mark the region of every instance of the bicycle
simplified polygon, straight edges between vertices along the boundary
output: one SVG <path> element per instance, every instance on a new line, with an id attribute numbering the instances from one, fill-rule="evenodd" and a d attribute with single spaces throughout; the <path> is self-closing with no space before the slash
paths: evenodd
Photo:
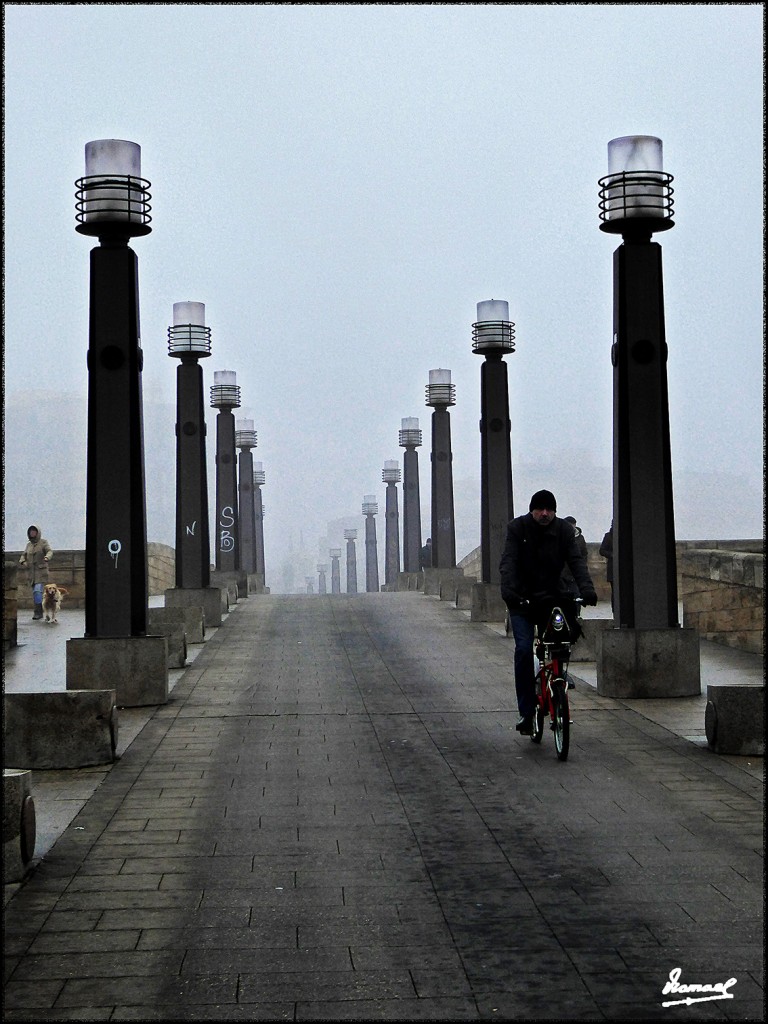
<path id="1" fill-rule="evenodd" d="M 540 743 L 543 737 L 545 716 L 549 716 L 550 726 L 554 733 L 556 753 L 559 760 L 564 761 L 568 758 L 571 720 L 568 691 L 573 685 L 568 678 L 568 666 L 571 644 L 578 636 L 571 637 L 571 627 L 561 607 L 557 605 L 552 607 L 540 636 L 538 622 L 534 628 L 534 651 L 539 662 L 539 669 L 535 677 L 535 693 L 536 705 L 533 718 L 531 740 L 535 743 Z M 580 599 L 573 599 L 577 606 L 584 602 Z"/>

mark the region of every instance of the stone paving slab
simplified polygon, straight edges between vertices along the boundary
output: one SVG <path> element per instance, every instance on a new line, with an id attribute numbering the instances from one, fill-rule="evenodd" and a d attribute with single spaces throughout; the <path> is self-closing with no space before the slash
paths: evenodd
<path id="1" fill-rule="evenodd" d="M 510 640 L 423 593 L 256 598 L 239 603 L 176 682 L 168 704 L 152 714 L 6 908 L 5 1020 L 168 1020 L 763 1019 L 763 779 L 745 759 L 723 759 L 624 702 L 601 697 L 582 679 L 572 697 L 574 723 L 569 761 L 558 762 L 550 734 L 539 747 L 516 733 Z M 662 1008 L 662 988 L 676 966 L 685 982 L 705 984 L 737 978 L 733 1000 Z"/>

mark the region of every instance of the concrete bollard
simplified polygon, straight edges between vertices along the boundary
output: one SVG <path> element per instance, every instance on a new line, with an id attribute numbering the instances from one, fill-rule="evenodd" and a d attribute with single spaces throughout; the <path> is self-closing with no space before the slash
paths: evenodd
<path id="1" fill-rule="evenodd" d="M 705 713 L 705 728 L 708 744 L 718 754 L 765 756 L 765 725 L 764 721 L 765 687 L 757 685 L 708 685 Z"/>
<path id="2" fill-rule="evenodd" d="M 455 600 L 456 608 L 460 610 L 471 610 L 472 604 L 472 594 L 474 585 L 478 582 L 475 576 L 468 576 L 456 580 L 456 593 Z"/>
<path id="3" fill-rule="evenodd" d="M 107 680 L 116 692 L 116 701 L 119 707 L 136 707 L 168 703 L 168 639 L 164 636 L 137 636 L 139 637 L 73 638 L 66 641 L 66 690 L 99 690 Z"/>
<path id="4" fill-rule="evenodd" d="M 168 667 L 182 667 L 186 664 L 187 652 L 187 635 L 183 617 L 172 613 L 183 613 L 185 609 L 169 609 L 170 615 L 165 615 L 166 609 L 158 608 L 149 608 L 148 613 L 148 627 L 153 634 L 165 636 L 168 642 Z"/>
<path id="5" fill-rule="evenodd" d="M 3 802 L 3 883 L 7 884 L 22 881 L 33 857 L 36 839 L 36 822 L 34 801 L 31 792 L 32 771 L 15 768 L 4 768 Z"/>
<path id="6" fill-rule="evenodd" d="M 5 737 L 3 757 L 5 766 L 35 770 L 54 770 L 84 767 L 114 762 L 118 731 L 118 716 L 114 689 L 8 693 L 4 694 Z"/>
<path id="7" fill-rule="evenodd" d="M 501 623 L 505 622 L 507 611 L 506 605 L 501 597 L 499 584 L 492 584 L 480 582 L 475 582 L 471 592 L 470 621 Z"/>
<path id="8" fill-rule="evenodd" d="M 228 612 L 231 606 L 236 605 L 238 598 L 238 579 L 236 574 L 227 572 L 211 572 L 211 585 L 220 588 L 222 592 L 222 611 Z"/>
<path id="9" fill-rule="evenodd" d="M 580 618 L 583 634 L 571 648 L 570 662 L 597 662 L 597 634 L 599 630 L 614 628 L 614 618 Z"/>

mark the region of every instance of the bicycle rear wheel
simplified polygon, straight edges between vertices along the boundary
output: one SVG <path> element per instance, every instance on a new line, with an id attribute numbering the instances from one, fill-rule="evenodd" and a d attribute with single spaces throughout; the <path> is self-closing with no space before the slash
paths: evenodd
<path id="1" fill-rule="evenodd" d="M 567 760 L 569 749 L 570 715 L 565 680 L 558 679 L 553 682 L 554 724 L 554 731 L 555 745 L 558 759 L 562 761 Z"/>

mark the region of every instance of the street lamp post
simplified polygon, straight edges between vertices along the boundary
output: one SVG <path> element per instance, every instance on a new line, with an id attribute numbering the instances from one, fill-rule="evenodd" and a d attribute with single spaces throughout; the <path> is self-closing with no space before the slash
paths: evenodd
<path id="1" fill-rule="evenodd" d="M 340 594 L 340 566 L 341 548 L 330 548 L 329 553 L 331 560 L 331 590 L 332 594 Z"/>
<path id="2" fill-rule="evenodd" d="M 697 631 L 679 628 L 667 374 L 667 344 L 665 335 L 661 249 L 651 235 L 673 227 L 672 176 L 662 171 L 662 141 L 653 136 L 626 136 L 608 142 L 608 175 L 600 180 L 600 227 L 603 232 L 622 235 L 622 244 L 613 252 L 614 315 L 611 357 L 613 372 L 613 543 L 615 629 L 599 631 L 597 671 L 598 690 L 606 695 L 631 697 L 686 696 L 700 693 L 700 668 Z"/>
<path id="3" fill-rule="evenodd" d="M 347 594 L 357 594 L 357 578 L 356 541 L 357 533 L 357 529 L 344 529 L 344 536 L 347 542 L 346 551 L 346 590 Z"/>
<path id="4" fill-rule="evenodd" d="M 263 521 L 265 512 L 261 491 L 261 486 L 265 485 L 265 473 L 262 462 L 258 461 L 254 463 L 253 480 L 254 487 L 253 492 L 253 497 L 255 528 L 255 571 L 257 579 L 257 587 L 266 590 L 264 539 Z"/>
<path id="5" fill-rule="evenodd" d="M 257 446 L 257 434 L 254 429 L 254 422 L 250 419 L 236 420 L 235 445 L 240 451 L 238 459 L 238 488 L 239 514 L 238 518 L 240 553 L 240 571 L 251 577 L 256 571 L 256 527 L 253 491 L 254 485 L 254 469 L 252 449 Z"/>
<path id="6" fill-rule="evenodd" d="M 137 143 L 106 138 L 85 144 L 85 176 L 76 182 L 76 231 L 100 240 L 90 253 L 90 314 L 89 318 L 85 584 L 85 629 L 84 638 L 70 641 L 67 646 L 67 688 L 94 688 L 108 682 L 97 678 L 101 664 L 96 647 L 86 641 L 109 641 L 125 652 L 126 678 L 118 680 L 118 673 L 113 671 L 107 685 L 118 690 L 118 704 L 165 703 L 168 692 L 167 664 L 160 672 L 156 648 L 167 647 L 166 637 L 147 637 L 148 599 L 147 538 L 141 376 L 143 361 L 140 339 L 137 257 L 128 244 L 130 238 L 150 233 L 149 182 L 141 177 L 141 151 Z M 140 648 L 141 669 L 135 659 Z"/>
<path id="7" fill-rule="evenodd" d="M 399 513 L 397 485 L 401 478 L 400 469 L 397 460 L 386 460 L 382 472 L 382 481 L 386 483 L 385 540 L 385 586 L 392 591 L 396 588 L 400 565 Z"/>
<path id="8" fill-rule="evenodd" d="M 420 568 L 421 536 L 421 521 L 418 454 L 417 449 L 422 443 L 422 433 L 419 427 L 419 420 L 415 416 L 401 419 L 401 429 L 399 433 L 399 445 L 405 449 L 403 459 L 403 567 L 405 572 L 418 572 Z"/>
<path id="9" fill-rule="evenodd" d="M 216 484 L 215 563 L 217 572 L 228 575 L 235 580 L 239 570 L 237 472 L 235 449 L 235 421 L 232 409 L 240 407 L 240 389 L 236 382 L 236 372 L 227 370 L 214 372 L 214 384 L 210 390 L 210 405 L 218 410 L 216 442 Z"/>
<path id="10" fill-rule="evenodd" d="M 375 516 L 378 512 L 378 505 L 375 495 L 369 493 L 363 497 L 362 512 L 365 517 L 366 582 L 366 592 L 379 592 L 379 579 L 378 562 L 377 541 Z"/>
<path id="11" fill-rule="evenodd" d="M 176 479 L 175 587 L 165 591 L 165 607 L 201 607 L 205 625 L 216 626 L 221 624 L 221 594 L 219 589 L 210 587 L 210 543 L 207 478 L 206 435 L 202 368 L 198 360 L 211 355 L 211 331 L 205 324 L 205 307 L 203 303 L 186 301 L 173 304 L 173 325 L 168 328 L 168 355 L 179 360 L 177 371 Z"/>
<path id="12" fill-rule="evenodd" d="M 502 355 L 514 351 L 514 324 L 509 321 L 509 306 L 505 300 L 487 300 L 477 303 L 477 321 L 473 326 L 473 352 L 485 357 L 481 369 L 481 537 L 482 583 L 498 585 L 500 582 L 499 564 L 505 541 L 507 525 L 513 514 L 513 500 L 507 367 Z"/>
<path id="13" fill-rule="evenodd" d="M 431 480 L 431 509 L 432 567 L 440 569 L 454 568 L 456 563 L 455 548 L 455 530 L 451 438 L 449 407 L 455 405 L 456 397 L 455 386 L 451 382 L 451 370 L 437 368 L 429 371 L 429 383 L 426 388 L 426 405 L 433 407 L 432 424 Z"/>
<path id="14" fill-rule="evenodd" d="M 327 585 L 326 576 L 328 568 L 327 564 L 319 563 L 321 564 L 317 564 L 318 580 L 318 593 L 324 596 L 327 592 Z"/>

